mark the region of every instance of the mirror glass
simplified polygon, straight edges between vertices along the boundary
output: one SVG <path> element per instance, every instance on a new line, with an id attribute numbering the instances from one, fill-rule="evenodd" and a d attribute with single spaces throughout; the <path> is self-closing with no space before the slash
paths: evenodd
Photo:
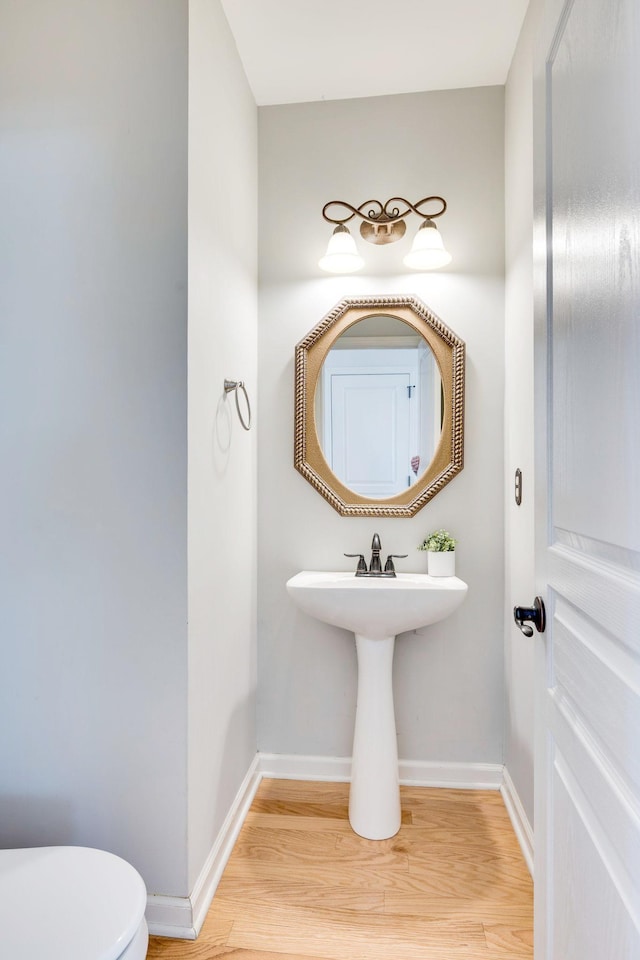
<path id="1" fill-rule="evenodd" d="M 345 298 L 336 304 L 295 347 L 295 418 L 294 467 L 342 516 L 412 517 L 464 468 L 464 342 L 417 297 L 402 295 Z"/>
<path id="2" fill-rule="evenodd" d="M 337 338 L 325 357 L 315 390 L 315 422 L 322 453 L 333 473 L 352 491 L 368 498 L 385 499 L 401 492 L 417 482 L 432 461 L 440 438 L 443 419 L 443 394 L 439 367 L 433 352 L 424 337 L 401 319 L 383 314 L 360 319 Z"/>

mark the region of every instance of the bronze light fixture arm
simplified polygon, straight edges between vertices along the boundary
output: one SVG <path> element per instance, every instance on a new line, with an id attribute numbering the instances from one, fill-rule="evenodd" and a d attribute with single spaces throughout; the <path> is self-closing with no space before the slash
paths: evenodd
<path id="1" fill-rule="evenodd" d="M 324 205 L 322 212 L 323 218 L 328 222 L 335 224 L 345 224 L 357 216 L 366 222 L 372 224 L 393 224 L 403 220 L 408 214 L 412 212 L 423 218 L 435 219 L 443 215 L 448 207 L 444 198 L 437 196 L 432 196 L 421 199 L 414 204 L 404 198 L 398 197 L 390 198 L 384 204 L 377 200 L 367 200 L 357 208 L 345 201 L 333 200 Z M 333 207 L 337 207 L 350 212 L 345 216 L 331 216 L 328 211 Z M 436 202 L 441 207 L 431 213 L 421 209 L 424 205 Z M 404 204 L 405 210 L 398 207 L 391 204 Z"/>

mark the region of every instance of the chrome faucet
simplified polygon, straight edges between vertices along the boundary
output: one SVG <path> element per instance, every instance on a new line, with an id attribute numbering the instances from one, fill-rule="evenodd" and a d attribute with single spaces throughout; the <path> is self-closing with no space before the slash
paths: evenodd
<path id="1" fill-rule="evenodd" d="M 393 562 L 394 558 L 404 558 L 409 555 L 388 555 L 383 572 L 380 559 L 381 547 L 381 543 L 379 535 L 375 533 L 372 540 L 371 548 L 372 552 L 370 564 L 368 570 L 363 554 L 343 554 L 347 557 L 358 557 L 358 562 L 355 577 L 384 577 L 389 578 L 396 577 L 396 574 Z"/>

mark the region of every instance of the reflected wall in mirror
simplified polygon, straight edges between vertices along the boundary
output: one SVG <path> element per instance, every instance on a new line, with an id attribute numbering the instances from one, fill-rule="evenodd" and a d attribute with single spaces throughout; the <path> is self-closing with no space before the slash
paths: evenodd
<path id="1" fill-rule="evenodd" d="M 347 516 L 412 516 L 463 468 L 464 371 L 464 343 L 416 297 L 377 297 L 343 299 L 296 347 L 295 467 L 340 513 Z"/>

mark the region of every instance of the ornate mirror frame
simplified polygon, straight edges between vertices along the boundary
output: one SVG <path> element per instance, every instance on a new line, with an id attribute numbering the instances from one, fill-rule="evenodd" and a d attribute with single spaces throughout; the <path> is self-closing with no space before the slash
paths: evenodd
<path id="1" fill-rule="evenodd" d="M 417 298 L 410 295 L 344 298 L 330 311 L 312 331 L 297 344 L 295 354 L 295 429 L 294 466 L 307 480 L 342 516 L 412 517 L 464 468 L 464 405 L 465 343 Z M 324 360 L 336 340 L 345 330 L 364 318 L 381 315 L 395 317 L 405 322 L 426 340 L 434 355 L 440 372 L 444 401 L 442 432 L 431 463 L 411 487 L 387 499 L 373 499 L 359 495 L 344 485 L 332 471 L 322 452 L 315 420 L 315 393 Z"/>

